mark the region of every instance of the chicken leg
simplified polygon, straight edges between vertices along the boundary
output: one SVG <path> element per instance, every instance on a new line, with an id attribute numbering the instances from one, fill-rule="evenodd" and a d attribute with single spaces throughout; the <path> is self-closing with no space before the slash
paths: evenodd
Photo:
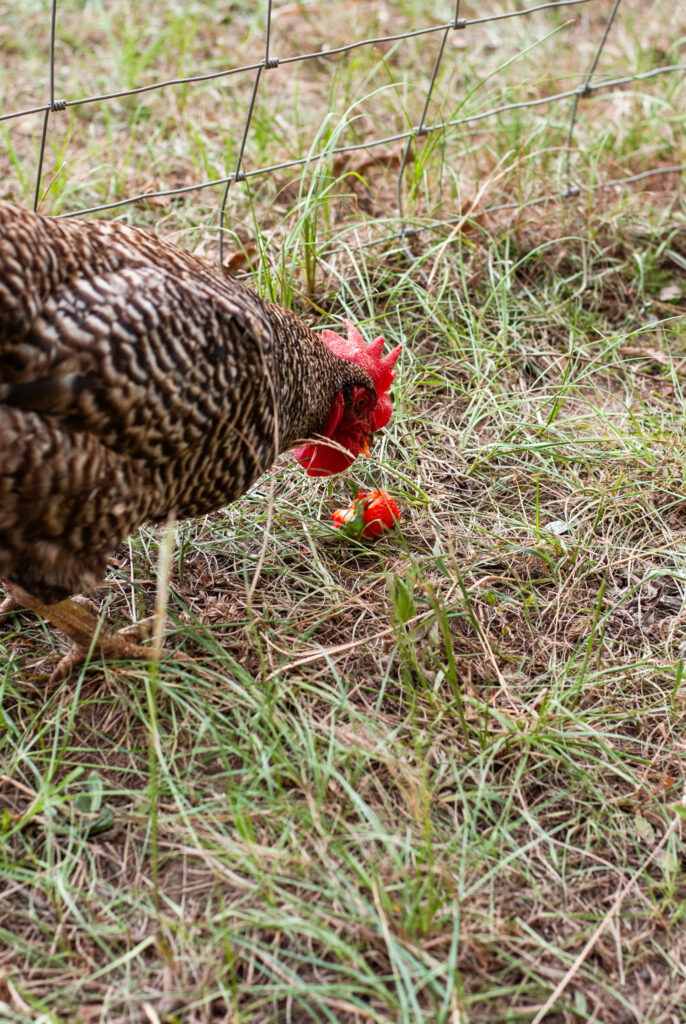
<path id="1" fill-rule="evenodd" d="M 144 659 L 148 662 L 154 655 L 153 650 L 132 642 L 125 634 L 131 632 L 131 627 L 118 632 L 103 629 L 102 623 L 86 608 L 71 598 L 54 604 L 46 604 L 13 583 L 10 592 L 0 608 L 6 611 L 19 607 L 30 609 L 64 632 L 72 640 L 73 646 L 57 665 L 50 678 L 51 685 L 61 681 L 83 662 L 91 649 L 105 660 Z M 14 603 L 6 607 L 13 597 Z"/>

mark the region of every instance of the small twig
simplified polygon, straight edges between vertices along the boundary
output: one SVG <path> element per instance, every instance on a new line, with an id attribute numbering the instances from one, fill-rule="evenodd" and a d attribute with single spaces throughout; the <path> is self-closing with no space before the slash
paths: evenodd
<path id="1" fill-rule="evenodd" d="M 285 669 L 292 669 L 331 656 L 349 651 L 365 644 L 370 643 L 396 632 L 396 626 L 390 626 L 374 634 L 328 648 L 323 648 L 301 658 L 290 662 L 285 666 L 281 666 L 273 671 L 266 677 L 269 681 Z M 407 627 L 431 619 L 434 615 L 434 611 L 416 614 L 403 625 Z"/>
<path id="2" fill-rule="evenodd" d="M 131 618 L 134 623 L 138 620 L 138 611 L 136 599 L 135 582 L 135 575 L 133 553 L 132 542 L 129 536 L 128 543 L 130 578 L 131 592 Z"/>

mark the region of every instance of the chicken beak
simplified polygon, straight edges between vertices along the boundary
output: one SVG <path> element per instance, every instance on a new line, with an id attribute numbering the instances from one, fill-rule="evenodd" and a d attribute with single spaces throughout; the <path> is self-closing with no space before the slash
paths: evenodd
<path id="1" fill-rule="evenodd" d="M 363 434 L 362 439 L 362 443 L 360 449 L 360 454 L 366 457 L 366 458 L 370 458 L 371 454 L 369 446 L 369 438 L 367 434 Z"/>

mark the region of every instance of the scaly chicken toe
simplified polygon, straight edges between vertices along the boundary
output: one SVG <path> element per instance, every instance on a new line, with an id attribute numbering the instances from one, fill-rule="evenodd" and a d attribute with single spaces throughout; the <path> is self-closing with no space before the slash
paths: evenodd
<path id="1" fill-rule="evenodd" d="M 150 616 L 143 619 L 125 626 L 118 631 L 118 635 L 124 639 L 135 643 L 148 639 L 152 636 L 155 622 L 155 616 Z"/>
<path id="2" fill-rule="evenodd" d="M 104 661 L 117 661 L 142 659 L 149 661 L 154 655 L 153 649 L 143 647 L 128 640 L 122 634 L 123 630 L 116 632 L 108 632 L 96 641 L 94 650 Z M 68 652 L 60 660 L 51 675 L 49 682 L 53 685 L 65 679 L 85 662 L 91 646 L 85 646 L 75 642 Z"/>
<path id="3" fill-rule="evenodd" d="M 84 661 L 91 649 L 100 657 L 107 661 L 138 659 L 150 660 L 154 655 L 153 650 L 134 643 L 125 633 L 131 626 L 120 632 L 108 631 L 102 624 L 84 605 L 70 598 L 49 606 L 14 584 L 13 593 L 18 605 L 36 612 L 67 635 L 73 642 L 72 648 L 59 662 L 49 681 L 55 683 L 65 678 Z"/>

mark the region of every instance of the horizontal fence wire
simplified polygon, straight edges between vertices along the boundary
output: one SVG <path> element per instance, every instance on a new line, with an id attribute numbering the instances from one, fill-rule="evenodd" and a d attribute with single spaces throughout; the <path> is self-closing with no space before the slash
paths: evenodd
<path id="1" fill-rule="evenodd" d="M 579 104 L 589 96 L 659 76 L 686 72 L 686 63 L 665 65 L 648 71 L 593 81 L 602 53 L 622 1 L 615 0 L 589 66 L 580 75 L 579 83 L 573 88 L 530 99 L 500 104 L 485 110 L 442 121 L 427 123 L 428 112 L 440 68 L 446 59 L 446 44 L 452 32 L 468 33 L 472 27 L 512 18 L 525 18 L 544 10 L 582 7 L 596 0 L 563 0 L 471 18 L 461 18 L 460 0 L 456 0 L 451 21 L 396 33 L 355 40 L 345 45 L 279 58 L 271 54 L 272 0 L 267 0 L 265 13 L 264 56 L 260 61 L 203 74 L 181 77 L 92 96 L 56 98 L 55 79 L 55 49 L 58 32 L 58 0 L 52 0 L 49 61 L 49 101 L 45 104 L 0 114 L 0 123 L 30 116 L 43 116 L 34 192 L 34 209 L 39 205 L 43 172 L 43 161 L 51 119 L 70 107 L 104 103 L 149 92 L 190 86 L 251 73 L 254 77 L 252 93 L 240 135 L 241 139 L 234 171 L 223 177 L 195 182 L 184 186 L 139 192 L 120 199 L 59 214 L 64 217 L 110 211 L 138 202 L 175 197 L 208 189 L 223 189 L 218 205 L 219 235 L 219 259 L 223 260 L 225 210 L 230 190 L 236 184 L 293 169 L 302 168 L 327 158 L 405 142 L 396 181 L 397 217 L 395 232 L 361 243 L 366 247 L 397 239 L 411 256 L 405 240 L 421 232 L 452 226 L 464 220 L 465 214 L 412 227 L 406 226 L 403 199 L 403 181 L 413 144 L 419 140 L 514 111 L 570 102 L 569 122 L 564 153 L 564 185 L 553 192 L 519 202 L 497 203 L 469 210 L 469 217 L 561 201 L 580 192 L 620 187 L 657 175 L 682 174 L 686 165 L 661 167 L 599 183 L 573 182 L 571 161 Z M 263 73 L 312 60 L 332 60 L 358 49 L 396 43 L 423 36 L 441 37 L 419 121 L 404 131 L 311 152 L 304 158 L 275 162 L 256 168 L 244 168 L 244 157 Z M 329 256 L 340 250 L 330 247 L 325 250 Z"/>

